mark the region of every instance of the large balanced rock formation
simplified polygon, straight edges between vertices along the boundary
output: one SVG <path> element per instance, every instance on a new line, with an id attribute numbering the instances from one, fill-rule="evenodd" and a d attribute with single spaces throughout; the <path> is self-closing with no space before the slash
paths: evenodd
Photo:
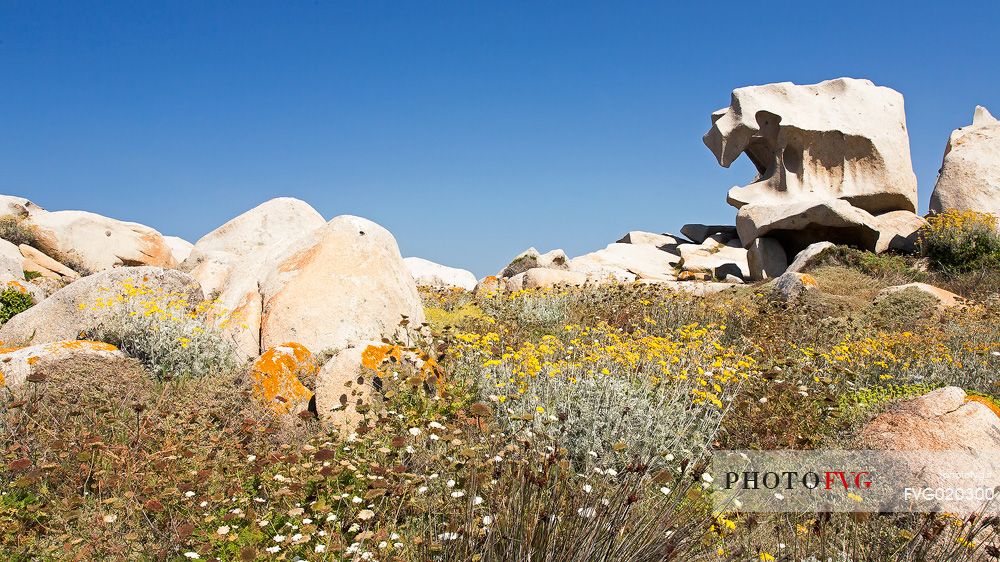
<path id="1" fill-rule="evenodd" d="M 110 314 L 111 308 L 94 306 L 98 300 L 112 297 L 122 291 L 126 283 L 137 286 L 143 285 L 154 290 L 161 290 L 166 293 L 180 293 L 192 304 L 204 299 L 201 288 L 193 277 L 183 272 L 153 267 L 136 267 L 111 269 L 79 279 L 57 291 L 43 301 L 13 317 L 0 328 L 0 341 L 5 345 L 39 344 L 76 339 L 81 334 L 97 327 Z"/>
<path id="2" fill-rule="evenodd" d="M 808 85 L 781 83 L 735 89 L 730 106 L 712 114 L 713 126 L 703 139 L 723 167 L 727 167 L 741 154 L 746 154 L 758 171 L 758 176 L 747 186 L 731 188 L 727 201 L 739 209 L 736 224 L 743 247 L 752 248 L 756 239 L 765 235 L 780 244 L 790 257 L 814 242 L 827 241 L 851 245 L 878 252 L 893 249 L 912 252 L 915 233 L 925 222 L 914 213 L 917 199 L 916 180 L 912 170 L 902 96 L 890 88 L 876 86 L 867 80 L 844 78 Z"/>
<path id="3" fill-rule="evenodd" d="M 313 350 L 343 349 L 350 343 L 394 334 L 404 316 L 415 326 L 424 321 L 422 303 L 413 280 L 402 259 L 395 239 L 386 229 L 366 219 L 344 214 L 292 243 L 274 259 L 273 266 L 260 285 L 263 304 L 260 338 L 262 349 L 290 341 L 297 342 Z"/>
<path id="4" fill-rule="evenodd" d="M 404 259 L 405 264 L 418 287 L 426 287 L 436 289 L 459 289 L 471 291 L 476 287 L 477 281 L 476 277 L 469 271 L 462 269 L 445 266 L 419 257 L 409 257 Z"/>
<path id="5" fill-rule="evenodd" d="M 541 268 L 563 270 L 568 269 L 568 257 L 562 249 L 555 249 L 543 254 L 539 253 L 533 246 L 515 256 L 513 260 L 498 273 L 496 277 L 509 278 L 533 268 Z"/>
<path id="6" fill-rule="evenodd" d="M 263 313 L 263 299 L 259 286 L 274 267 L 277 256 L 291 243 L 326 224 L 325 219 L 307 203 L 293 198 L 276 198 L 257 206 L 232 219 L 201 238 L 181 265 L 181 269 L 190 272 L 201 284 L 206 294 L 215 299 L 219 307 L 227 312 L 234 321 L 228 323 L 226 329 L 234 339 L 241 357 L 253 358 L 263 351 L 260 345 L 260 329 Z"/>
<path id="7" fill-rule="evenodd" d="M 916 179 L 911 166 L 902 95 L 889 88 L 876 86 L 868 80 L 841 78 L 812 85 L 797 85 L 787 82 L 740 88 L 733 91 L 731 105 L 712 114 L 713 126 L 703 139 L 723 167 L 727 167 L 745 152 L 760 173 L 752 184 L 730 189 L 729 202 L 738 208 L 748 204 L 775 203 L 845 199 L 855 206 L 873 213 L 902 209 L 914 211 L 916 207 Z"/>
<path id="8" fill-rule="evenodd" d="M 946 147 L 943 163 L 930 203 L 930 211 L 937 212 L 952 209 L 985 212 L 1000 215 L 1000 122 L 983 107 L 977 105 L 971 126 L 962 127 L 952 132 Z"/>

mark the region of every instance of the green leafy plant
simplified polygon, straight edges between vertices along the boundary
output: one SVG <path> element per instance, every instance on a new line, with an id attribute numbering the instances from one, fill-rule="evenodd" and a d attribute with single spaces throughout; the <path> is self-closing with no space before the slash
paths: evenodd
<path id="1" fill-rule="evenodd" d="M 12 287 L 4 290 L 0 295 L 0 324 L 6 323 L 14 316 L 26 310 L 35 304 L 32 295 Z"/>

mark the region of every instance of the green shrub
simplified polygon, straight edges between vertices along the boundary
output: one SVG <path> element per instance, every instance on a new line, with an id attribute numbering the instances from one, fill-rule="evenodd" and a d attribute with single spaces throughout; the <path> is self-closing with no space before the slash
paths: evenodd
<path id="1" fill-rule="evenodd" d="M 34 279 L 42 277 L 42 273 L 35 271 L 24 270 L 23 273 L 26 281 L 31 281 Z"/>
<path id="2" fill-rule="evenodd" d="M 36 235 L 32 227 L 24 222 L 22 218 L 15 215 L 0 216 L 0 238 L 8 241 L 16 245 L 24 244 L 30 246 L 34 246 L 37 241 Z"/>
<path id="3" fill-rule="evenodd" d="M 7 288 L 0 295 L 0 324 L 6 323 L 14 316 L 26 310 L 35 304 L 32 296 L 15 288 Z"/>
<path id="4" fill-rule="evenodd" d="M 957 273 L 986 269 L 995 269 L 1000 267 L 1000 235 L 997 231 L 997 218 L 991 214 L 968 211 L 949 210 L 929 217 L 928 224 L 921 232 L 919 242 L 921 254 L 928 258 L 933 268 L 944 272 Z"/>

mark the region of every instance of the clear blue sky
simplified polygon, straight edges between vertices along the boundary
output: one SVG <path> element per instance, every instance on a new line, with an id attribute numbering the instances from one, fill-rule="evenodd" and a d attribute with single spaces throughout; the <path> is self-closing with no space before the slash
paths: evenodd
<path id="1" fill-rule="evenodd" d="M 727 188 L 748 182 L 754 173 L 745 158 L 728 171 L 719 167 L 701 141 L 712 111 L 727 104 L 733 87 L 780 81 L 810 83 L 841 76 L 865 77 L 904 93 L 913 159 L 925 210 L 950 130 L 969 123 L 976 103 L 1000 110 L 1000 2 L 883 3 L 879 2 L 769 3 L 455 2 L 44 2 L 0 0 L 0 193 L 23 195 L 50 209 L 82 209 L 144 224 L 193 240 L 237 214 L 269 198 L 284 195 L 306 199 L 326 217 L 352 213 L 374 219 L 394 232 L 403 252 L 487 274 L 526 247 L 563 247 L 571 256 L 601 248 L 629 230 L 674 231 L 686 222 L 733 222 L 735 210 L 724 203 Z"/>

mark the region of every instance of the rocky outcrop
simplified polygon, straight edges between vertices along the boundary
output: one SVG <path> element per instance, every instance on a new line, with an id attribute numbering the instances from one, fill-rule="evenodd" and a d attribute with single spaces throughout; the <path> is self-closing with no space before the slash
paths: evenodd
<path id="1" fill-rule="evenodd" d="M 930 202 L 930 211 L 937 212 L 953 209 L 992 213 L 1000 217 L 1000 122 L 983 107 L 977 105 L 971 125 L 957 129 L 951 134 L 946 147 L 942 166 Z"/>
<path id="2" fill-rule="evenodd" d="M 562 286 L 581 286 L 587 283 L 588 275 L 575 271 L 568 271 L 540 268 L 532 268 L 525 272 L 515 275 L 506 281 L 506 290 L 513 291 L 542 288 L 550 288 Z"/>
<path id="3" fill-rule="evenodd" d="M 177 264 L 180 264 L 189 257 L 193 249 L 194 245 L 186 240 L 176 236 L 165 236 L 164 240 L 171 252 L 173 258 Z"/>
<path id="4" fill-rule="evenodd" d="M 951 386 L 938 389 L 917 398 L 900 402 L 887 411 L 877 416 L 862 428 L 857 437 L 857 448 L 886 451 L 923 452 L 932 454 L 911 454 L 898 457 L 903 475 L 919 475 L 920 482 L 932 488 L 943 487 L 966 487 L 955 479 L 967 482 L 971 479 L 993 487 L 1000 476 L 1000 417 L 988 406 L 970 397 L 960 388 Z M 979 510 L 974 502 L 952 502 L 946 497 L 940 506 L 942 510 L 965 514 Z"/>
<path id="5" fill-rule="evenodd" d="M 654 246 L 660 250 L 674 254 L 678 254 L 677 249 L 678 245 L 685 243 L 690 243 L 690 241 L 666 233 L 662 234 L 658 234 L 641 231 L 630 231 L 616 242 L 616 243 Z"/>
<path id="6" fill-rule="evenodd" d="M 395 333 L 404 317 L 415 327 L 424 321 L 422 304 L 414 282 L 402 259 L 395 239 L 385 228 L 363 218 L 344 215 L 296 240 L 269 261 L 269 272 L 260 284 L 263 307 L 260 332 L 261 348 L 268 348 L 289 341 L 297 342 L 313 350 L 343 349 L 350 343 L 377 338 Z"/>
<path id="7" fill-rule="evenodd" d="M 766 236 L 779 244 L 787 255 L 795 255 L 813 243 L 825 241 L 849 245 L 875 252 L 891 250 L 914 252 L 916 233 L 925 222 L 915 214 L 917 196 L 915 176 L 912 171 L 902 96 L 896 91 L 862 80 L 842 78 L 809 85 L 781 83 L 735 89 L 730 106 L 712 114 L 713 126 L 703 140 L 725 168 L 744 153 L 759 170 L 754 183 L 729 190 L 728 201 L 738 208 L 736 227 L 743 246 L 752 249 L 757 238 Z"/>
<path id="8" fill-rule="evenodd" d="M 818 284 L 815 278 L 810 275 L 796 272 L 786 272 L 775 279 L 771 287 L 771 295 L 775 300 L 786 303 L 794 303 L 807 291 L 818 288 Z"/>
<path id="9" fill-rule="evenodd" d="M 896 294 L 905 291 L 919 291 L 935 298 L 938 302 L 938 307 L 943 309 L 961 305 L 965 303 L 965 299 L 958 295 L 947 290 L 924 283 L 915 282 L 907 284 L 888 287 L 879 292 L 875 299 L 880 299 L 890 295 Z"/>
<path id="10" fill-rule="evenodd" d="M 302 380 L 315 378 L 317 368 L 312 353 L 303 345 L 293 342 L 288 342 L 267 350 L 255 360 L 250 370 L 253 392 L 255 397 L 275 412 L 281 414 L 291 413 L 295 414 L 306 410 L 314 393 L 303 384 Z"/>
<path id="11" fill-rule="evenodd" d="M 33 247 L 22 244 L 18 248 L 23 260 L 22 264 L 25 271 L 33 271 L 47 278 L 62 281 L 70 282 L 81 277 L 78 273 Z"/>
<path id="12" fill-rule="evenodd" d="M 746 280 L 750 278 L 750 272 L 746 250 L 740 247 L 738 240 L 732 240 L 726 243 L 719 242 L 727 236 L 714 235 L 700 244 L 683 244 L 678 247 L 681 258 L 680 267 L 683 272 L 708 274 L 711 279 L 724 280 L 730 275 L 741 280 Z"/>
<path id="13" fill-rule="evenodd" d="M 681 233 L 690 239 L 693 244 L 700 244 L 704 242 L 709 238 L 713 237 L 717 240 L 725 243 L 738 237 L 736 226 L 722 225 L 686 224 L 681 229 Z"/>
<path id="14" fill-rule="evenodd" d="M 190 303 L 197 303 L 205 298 L 197 281 L 191 276 L 183 272 L 153 267 L 136 267 L 109 269 L 77 280 L 57 291 L 43 301 L 15 316 L 0 328 L 0 341 L 5 345 L 37 344 L 76 339 L 83 333 L 97 327 L 109 314 L 110 308 L 93 306 L 98 298 L 114 295 L 128 282 L 168 293 L 181 293 Z"/>
<path id="15" fill-rule="evenodd" d="M 120 266 L 153 266 L 169 268 L 177 265 L 170 248 L 161 234 L 152 228 L 136 223 L 120 221 L 85 211 L 64 211 L 48 212 L 40 211 L 31 214 L 29 220 L 35 230 L 37 247 L 49 256 L 88 272 L 95 272 Z"/>
<path id="16" fill-rule="evenodd" d="M 581 273 L 596 282 L 631 282 L 637 280 L 672 281 L 676 279 L 677 270 L 676 266 L 680 259 L 678 255 L 658 249 L 656 246 L 619 243 L 614 243 L 601 250 L 573 258 L 569 263 L 569 270 Z"/>
<path id="17" fill-rule="evenodd" d="M 217 301 L 219 307 L 226 311 L 235 321 L 229 322 L 226 330 L 236 343 L 239 355 L 244 359 L 254 357 L 263 351 L 260 344 L 260 330 L 263 314 L 263 300 L 260 285 L 276 266 L 278 255 L 291 243 L 324 226 L 326 222 L 319 213 L 305 202 L 292 198 L 276 198 L 263 203 L 230 220 L 198 240 L 180 268 L 191 273 L 201 284 L 206 294 Z"/>
<path id="18" fill-rule="evenodd" d="M 17 246 L 5 240 L 0 239 L 0 282 L 5 282 L 11 280 L 24 280 L 24 259 Z"/>
<path id="19" fill-rule="evenodd" d="M 875 252 L 881 252 L 890 249 L 905 251 L 912 248 L 917 232 L 926 222 L 910 211 L 897 211 L 875 216 L 841 199 L 831 199 L 824 201 L 808 201 L 778 204 L 756 204 L 743 206 L 738 212 L 736 221 L 741 240 L 750 242 L 764 236 L 774 239 L 784 248 L 787 254 L 796 254 L 812 244 L 823 241 L 852 246 Z"/>
<path id="20" fill-rule="evenodd" d="M 475 290 L 477 278 L 469 271 L 462 269 L 445 266 L 428 260 L 416 257 L 409 257 L 404 259 L 405 264 L 418 287 L 427 287 L 435 289 L 459 289 L 469 291 Z"/>
<path id="21" fill-rule="evenodd" d="M 101 342 L 71 339 L 26 347 L 0 348 L 0 387 L 14 388 L 22 384 L 46 362 L 56 360 L 72 360 L 86 357 L 109 358 L 124 358 L 123 354 L 112 345 Z"/>
<path id="22" fill-rule="evenodd" d="M 827 249 L 836 246 L 831 242 L 824 241 L 811 244 L 796 254 L 793 261 L 786 270 L 786 272 L 802 272 L 813 258 L 817 256 Z"/>
<path id="23" fill-rule="evenodd" d="M 747 251 L 747 260 L 751 280 L 756 281 L 775 278 L 784 273 L 788 265 L 787 255 L 779 242 L 771 238 L 765 237 L 759 237 L 753 241 Z"/>
<path id="24" fill-rule="evenodd" d="M 375 372 L 363 365 L 363 357 L 366 350 L 382 350 L 386 345 L 375 341 L 361 341 L 341 351 L 323 365 L 316 377 L 316 410 L 319 417 L 323 422 L 343 432 L 349 432 L 357 426 L 371 409 L 378 406 L 381 400 L 374 381 Z"/>
<path id="25" fill-rule="evenodd" d="M 917 202 L 916 179 L 912 169 L 902 95 L 890 88 L 876 86 L 868 80 L 841 78 L 810 85 L 797 85 L 787 82 L 740 88 L 733 91 L 731 105 L 712 114 L 712 129 L 704 137 L 704 141 L 723 167 L 728 167 L 742 154 L 746 154 L 758 171 L 758 177 L 749 185 L 730 189 L 728 201 L 738 208 L 750 204 L 781 204 L 841 199 L 860 209 L 873 213 L 895 210 L 915 211 Z"/>
<path id="26" fill-rule="evenodd" d="M 568 258 L 564 251 L 560 249 L 552 250 L 544 254 L 540 254 L 534 247 L 532 247 L 519 254 L 506 266 L 497 274 L 498 277 L 505 278 L 509 278 L 533 268 L 542 268 L 564 270 L 568 269 Z"/>

